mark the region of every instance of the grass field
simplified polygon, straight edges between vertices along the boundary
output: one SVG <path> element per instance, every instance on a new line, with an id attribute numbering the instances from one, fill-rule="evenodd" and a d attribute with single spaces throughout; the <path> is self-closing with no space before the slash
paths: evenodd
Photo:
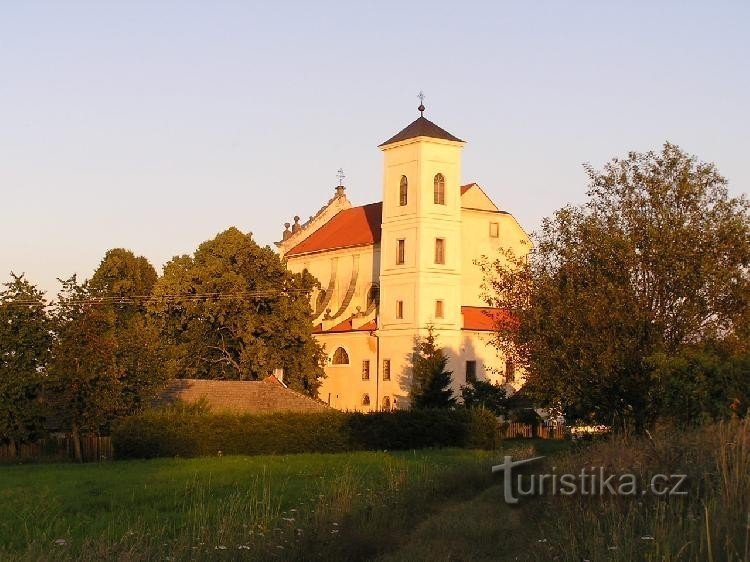
<path id="1" fill-rule="evenodd" d="M 397 544 L 397 534 L 403 535 L 403 525 L 419 520 L 449 498 L 468 498 L 492 484 L 489 467 L 502 452 L 444 449 L 407 452 L 366 452 L 345 454 L 167 459 L 82 465 L 64 464 L 0 466 L 0 559 L 110 559 L 133 560 L 158 559 L 257 559 L 270 557 L 327 559 L 332 556 L 375 556 Z M 514 446 L 517 455 L 531 451 L 528 444 Z"/>
<path id="2" fill-rule="evenodd" d="M 617 436 L 600 442 L 572 446 L 569 442 L 508 440 L 498 452 L 440 449 L 419 451 L 127 461 L 94 465 L 0 466 L 0 560 L 361 560 L 453 562 L 506 560 L 723 561 L 750 562 L 750 421 L 733 421 L 689 431 L 663 429 L 650 437 Z M 529 470 L 536 474 L 553 469 L 575 474 L 584 466 L 603 466 L 614 472 L 634 472 L 644 482 L 654 474 L 688 474 L 687 496 L 618 498 L 548 496 L 523 499 L 517 507 L 504 503 L 502 477 L 488 469 L 506 453 L 518 459 L 544 454 L 547 458 Z"/>

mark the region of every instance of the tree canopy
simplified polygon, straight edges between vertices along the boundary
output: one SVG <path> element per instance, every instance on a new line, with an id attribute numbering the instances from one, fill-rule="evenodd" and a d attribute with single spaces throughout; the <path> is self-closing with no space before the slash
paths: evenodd
<path id="1" fill-rule="evenodd" d="M 546 406 L 562 408 L 570 417 L 596 420 L 621 426 L 629 422 L 642 429 L 659 414 L 651 356 L 658 353 L 672 355 L 697 342 L 726 338 L 738 331 L 746 318 L 749 300 L 750 222 L 747 199 L 728 197 L 727 183 L 713 164 L 703 163 L 668 142 L 660 152 L 630 153 L 623 159 L 614 158 L 600 170 L 585 166 L 589 181 L 588 199 L 582 206 L 565 206 L 543 222 L 541 230 L 535 237 L 535 248 L 527 258 L 506 253 L 498 260 L 484 264 L 489 304 L 508 310 L 516 321 L 497 325 L 496 345 L 523 365 L 527 373 L 528 391 Z"/>
<path id="2" fill-rule="evenodd" d="M 251 237 L 232 227 L 200 245 L 192 256 L 177 256 L 165 266 L 164 273 L 154 287 L 154 300 L 148 308 L 158 321 L 171 351 L 170 372 L 177 377 L 217 379 L 256 380 L 271 374 L 275 368 L 285 368 L 285 382 L 291 387 L 315 396 L 322 377 L 323 352 L 312 336 L 312 311 L 309 303 L 310 293 L 317 281 L 308 273 L 292 274 L 274 251 L 254 243 Z"/>
<path id="3" fill-rule="evenodd" d="M 45 310 L 47 304 L 41 291 L 23 276 L 11 274 L 11 280 L 0 293 L 0 442 L 5 442 L 15 446 L 20 443 L 32 440 L 42 433 L 44 419 L 39 401 L 43 376 L 52 341 L 51 326 Z"/>

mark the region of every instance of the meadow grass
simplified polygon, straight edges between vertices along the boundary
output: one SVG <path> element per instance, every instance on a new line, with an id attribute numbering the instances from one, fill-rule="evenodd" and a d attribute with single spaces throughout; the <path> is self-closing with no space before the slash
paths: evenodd
<path id="1" fill-rule="evenodd" d="M 4 560 L 101 560 L 314 559 L 357 559 L 373 557 L 393 548 L 407 535 L 405 530 L 451 497 L 470 497 L 493 483 L 488 468 L 504 451 L 489 452 L 458 449 L 437 449 L 416 451 L 270 456 L 231 456 L 207 458 L 128 461 L 84 465 L 62 464 L 0 466 L 0 557 Z"/>
<path id="2" fill-rule="evenodd" d="M 625 561 L 638 560 L 671 561 L 750 561 L 750 419 L 718 423 L 688 431 L 665 427 L 646 437 L 618 436 L 554 459 L 558 471 L 580 471 L 582 466 L 602 466 L 612 473 L 634 472 L 641 483 L 648 483 L 654 474 L 686 474 L 685 496 L 656 496 L 648 493 L 640 497 L 549 497 L 526 507 L 527 520 L 538 536 L 529 538 L 533 560 L 602 560 Z"/>
<path id="3" fill-rule="evenodd" d="M 690 430 L 662 427 L 649 436 L 618 435 L 602 440 L 556 450 L 552 446 L 539 453 L 549 455 L 543 462 L 528 469 L 528 473 L 541 474 L 547 472 L 578 474 L 583 467 L 603 467 L 610 474 L 634 473 L 641 484 L 649 482 L 654 474 L 687 474 L 685 496 L 657 496 L 649 494 L 623 497 L 577 495 L 529 497 L 512 506 L 505 503 L 502 477 L 475 496 L 464 500 L 453 498 L 446 501 L 442 509 L 423 519 L 397 548 L 381 557 L 390 562 L 427 560 L 434 562 L 517 560 L 542 562 L 555 561 L 711 561 L 750 562 L 750 421 L 735 420 Z"/>

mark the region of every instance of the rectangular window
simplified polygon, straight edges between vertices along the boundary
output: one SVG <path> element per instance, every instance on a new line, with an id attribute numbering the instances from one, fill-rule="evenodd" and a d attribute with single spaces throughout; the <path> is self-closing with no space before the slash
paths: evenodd
<path id="1" fill-rule="evenodd" d="M 466 363 L 466 382 L 476 382 L 476 360 L 467 360 Z"/>
<path id="2" fill-rule="evenodd" d="M 515 366 L 512 360 L 508 359 L 510 360 L 506 360 L 505 371 L 505 377 L 506 383 L 511 383 L 515 382 Z"/>
<path id="3" fill-rule="evenodd" d="M 390 381 L 391 379 L 391 364 L 390 359 L 384 359 L 383 362 L 383 370 L 382 377 L 384 381 Z"/>
<path id="4" fill-rule="evenodd" d="M 493 238 L 498 238 L 499 236 L 499 223 L 495 222 L 491 222 L 490 225 L 490 237 Z"/>
<path id="5" fill-rule="evenodd" d="M 437 238 L 435 241 L 435 264 L 445 264 L 445 239 Z"/>
<path id="6" fill-rule="evenodd" d="M 397 239 L 397 252 L 396 265 L 403 265 L 405 262 L 405 239 Z"/>
<path id="7" fill-rule="evenodd" d="M 363 360 L 362 363 L 362 380 L 366 381 L 370 379 L 370 361 L 368 360 Z"/>
<path id="8" fill-rule="evenodd" d="M 439 319 L 445 318 L 444 317 L 444 309 L 443 300 L 436 300 L 435 305 L 435 317 Z"/>
<path id="9" fill-rule="evenodd" d="M 396 300 L 396 318 L 399 319 L 403 319 L 403 315 L 404 309 L 403 302 L 402 300 L 398 300 L 397 302 Z"/>

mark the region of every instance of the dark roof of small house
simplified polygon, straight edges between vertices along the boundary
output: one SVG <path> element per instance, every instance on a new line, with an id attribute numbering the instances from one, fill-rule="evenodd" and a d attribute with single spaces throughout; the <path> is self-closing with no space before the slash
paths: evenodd
<path id="1" fill-rule="evenodd" d="M 327 410 L 328 406 L 310 397 L 289 389 L 274 376 L 258 381 L 238 381 L 183 379 L 173 379 L 162 393 L 160 403 L 171 403 L 179 401 L 191 404 L 204 400 L 212 411 L 220 411 L 236 413 L 254 413 L 261 414 L 281 412 L 314 412 Z"/>
<path id="2" fill-rule="evenodd" d="M 379 146 L 384 146 L 398 142 L 422 136 L 458 142 L 464 142 L 434 123 L 421 116 L 406 127 Z"/>

